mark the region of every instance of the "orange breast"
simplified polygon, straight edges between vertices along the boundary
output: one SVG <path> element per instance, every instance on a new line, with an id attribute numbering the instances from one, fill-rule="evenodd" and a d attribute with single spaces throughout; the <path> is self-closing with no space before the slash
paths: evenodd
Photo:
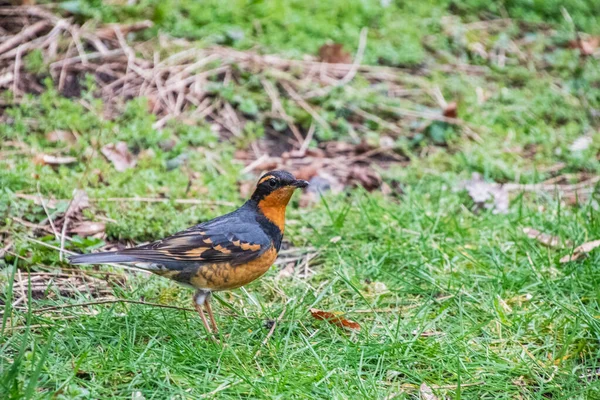
<path id="1" fill-rule="evenodd" d="M 271 193 L 262 199 L 258 204 L 258 206 L 263 215 L 278 227 L 282 234 L 284 231 L 286 207 L 294 191 L 293 187 L 288 186 L 279 189 Z"/>
<path id="2" fill-rule="evenodd" d="M 233 266 L 227 263 L 212 264 L 200 266 L 195 274 L 190 280 L 190 284 L 195 287 L 201 289 L 207 289 L 215 291 L 225 290 L 238 288 L 251 282 L 263 275 L 271 266 L 277 257 L 277 252 L 275 248 L 271 248 L 255 260 L 245 264 Z"/>

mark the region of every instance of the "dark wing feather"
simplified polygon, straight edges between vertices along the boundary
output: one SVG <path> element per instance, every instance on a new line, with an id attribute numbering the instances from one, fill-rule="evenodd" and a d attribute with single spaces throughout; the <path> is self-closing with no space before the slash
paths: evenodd
<path id="1" fill-rule="evenodd" d="M 271 246 L 271 241 L 258 224 L 229 215 L 228 218 L 220 218 L 195 226 L 166 238 L 146 245 L 120 251 L 119 255 L 134 257 L 138 261 L 162 264 L 171 269 L 179 269 L 190 263 L 229 263 L 234 266 L 251 261 L 265 252 Z"/>

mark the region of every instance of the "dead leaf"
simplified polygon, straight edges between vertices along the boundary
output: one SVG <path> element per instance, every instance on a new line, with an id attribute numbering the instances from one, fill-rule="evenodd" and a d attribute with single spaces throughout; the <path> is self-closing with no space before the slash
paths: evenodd
<path id="1" fill-rule="evenodd" d="M 110 161 L 111 161 L 117 171 L 122 172 L 136 165 L 136 160 L 132 154 L 130 153 L 126 143 L 121 141 L 115 144 L 111 143 L 106 145 L 102 147 L 101 151 L 104 156 Z"/>
<path id="2" fill-rule="evenodd" d="M 101 233 L 105 233 L 106 224 L 99 222 L 86 221 L 82 221 L 84 222 L 77 223 L 71 228 L 68 230 L 72 233 L 74 233 L 82 237 L 86 237 L 95 235 Z"/>
<path id="3" fill-rule="evenodd" d="M 559 247 L 563 247 L 561 239 L 557 236 L 553 236 L 539 231 L 535 229 L 528 227 L 523 227 L 523 231 L 529 238 L 534 239 L 546 246 L 555 248 Z M 568 244 L 568 242 L 564 244 Z"/>
<path id="4" fill-rule="evenodd" d="M 355 166 L 350 169 L 348 176 L 348 180 L 351 182 L 353 181 L 359 184 L 369 191 L 375 190 L 381 186 L 382 180 L 379 174 L 371 168 L 359 166 Z"/>
<path id="5" fill-rule="evenodd" d="M 387 183 L 383 182 L 381 186 L 381 192 L 384 196 L 388 196 L 392 194 L 393 193 L 391 188 Z"/>
<path id="6" fill-rule="evenodd" d="M 333 63 L 348 64 L 352 63 L 352 58 L 351 54 L 344 50 L 342 44 L 336 43 L 331 44 L 326 44 L 320 47 L 319 52 L 319 57 L 320 61 L 327 63 Z"/>
<path id="7" fill-rule="evenodd" d="M 336 237 L 332 237 L 330 240 L 331 243 L 335 243 L 339 242 L 342 238 L 341 236 L 334 236 Z"/>
<path id="8" fill-rule="evenodd" d="M 368 152 L 376 148 L 365 139 L 362 139 L 360 143 L 355 146 L 354 147 L 354 152 L 357 154 L 363 154 Z"/>
<path id="9" fill-rule="evenodd" d="M 341 313 L 337 313 L 325 311 L 313 308 L 311 307 L 310 312 L 313 318 L 326 321 L 339 327 L 344 328 L 349 330 L 360 331 L 360 325 L 356 322 L 343 318 Z"/>
<path id="10" fill-rule="evenodd" d="M 438 399 L 433 392 L 431 388 L 427 384 L 423 382 L 420 386 L 419 388 L 420 398 L 423 400 L 438 400 Z"/>
<path id="11" fill-rule="evenodd" d="M 568 255 L 560 259 L 560 263 L 564 263 L 577 260 L 594 249 L 600 246 L 600 240 L 593 241 L 587 242 L 575 248 L 572 255 Z"/>
<path id="12" fill-rule="evenodd" d="M 582 56 L 588 56 L 593 55 L 595 51 L 600 45 L 600 37 L 589 37 L 587 38 L 580 38 L 576 40 L 569 42 L 569 46 L 575 49 L 579 49 Z"/>
<path id="13" fill-rule="evenodd" d="M 276 169 L 278 167 L 278 163 L 276 159 L 266 159 L 266 160 L 262 162 L 255 165 L 254 164 L 253 170 L 256 171 L 268 171 Z"/>
<path id="14" fill-rule="evenodd" d="M 480 174 L 474 173 L 471 180 L 464 182 L 464 187 L 477 205 L 488 209 L 492 209 L 494 214 L 505 214 L 508 212 L 509 204 L 509 195 L 507 190 L 502 185 L 495 183 L 490 183 L 483 180 Z"/>
<path id="15" fill-rule="evenodd" d="M 85 190 L 80 190 L 78 189 L 74 192 L 72 200 L 65 214 L 65 219 L 69 216 L 78 215 L 84 208 L 89 208 L 90 204 L 89 202 L 89 198 Z"/>
<path id="16" fill-rule="evenodd" d="M 290 262 L 286 264 L 285 268 L 281 269 L 277 276 L 279 278 L 289 278 L 293 276 L 295 271 L 295 264 L 294 262 Z"/>
<path id="17" fill-rule="evenodd" d="M 449 103 L 448 103 L 443 111 L 443 116 L 449 118 L 457 118 L 457 102 L 451 102 Z"/>
<path id="18" fill-rule="evenodd" d="M 321 166 L 320 163 L 311 163 L 310 165 L 304 166 L 299 169 L 295 171 L 294 176 L 298 179 L 309 181 L 314 177 L 317 176 L 319 170 Z"/>
<path id="19" fill-rule="evenodd" d="M 77 162 L 77 158 L 69 156 L 55 156 L 44 154 L 38 154 L 34 159 L 34 163 L 40 165 L 47 165 L 54 166 L 71 164 Z"/>
<path id="20" fill-rule="evenodd" d="M 419 332 L 418 330 L 414 330 L 410 333 L 415 336 L 425 337 L 429 337 L 445 335 L 445 333 L 444 332 L 432 331 L 427 331 Z"/>
<path id="21" fill-rule="evenodd" d="M 74 134 L 72 132 L 61 130 L 55 130 L 57 131 L 48 132 L 45 136 L 47 141 L 54 143 L 59 142 L 65 142 L 70 143 L 72 144 L 76 142 L 76 138 Z"/>

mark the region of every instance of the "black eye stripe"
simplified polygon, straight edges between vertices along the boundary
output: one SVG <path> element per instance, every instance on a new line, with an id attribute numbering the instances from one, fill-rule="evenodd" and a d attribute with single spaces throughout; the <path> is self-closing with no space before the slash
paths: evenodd
<path id="1" fill-rule="evenodd" d="M 268 182 L 271 187 L 275 187 L 277 184 L 278 183 L 276 179 L 272 178 L 273 179 L 269 179 Z"/>

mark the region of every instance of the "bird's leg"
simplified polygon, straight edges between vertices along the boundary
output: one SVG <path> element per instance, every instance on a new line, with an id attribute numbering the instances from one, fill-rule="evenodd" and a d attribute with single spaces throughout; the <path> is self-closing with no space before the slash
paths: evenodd
<path id="1" fill-rule="evenodd" d="M 212 335 L 212 331 L 209 325 L 203 310 L 202 306 L 205 302 L 207 298 L 207 292 L 199 290 L 194 294 L 193 299 L 195 308 L 199 315 L 208 333 Z"/>
<path id="2" fill-rule="evenodd" d="M 210 293 L 209 293 L 206 298 L 204 305 L 205 308 L 208 313 L 212 327 L 214 333 L 218 335 L 218 330 L 216 322 L 210 305 L 210 301 L 211 297 Z"/>

